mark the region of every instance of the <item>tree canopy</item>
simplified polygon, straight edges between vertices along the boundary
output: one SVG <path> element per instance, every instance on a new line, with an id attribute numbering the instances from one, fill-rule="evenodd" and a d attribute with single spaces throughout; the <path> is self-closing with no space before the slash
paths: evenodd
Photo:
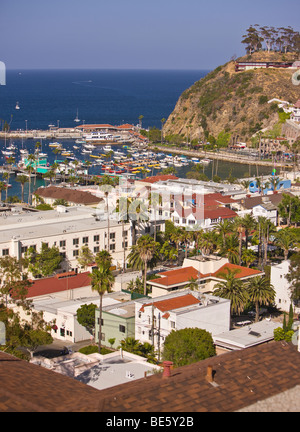
<path id="1" fill-rule="evenodd" d="M 188 365 L 213 356 L 216 354 L 213 340 L 211 334 L 205 330 L 197 328 L 187 328 L 175 331 L 174 330 L 166 337 L 163 352 L 163 359 L 165 360 L 172 361 L 175 367 Z"/>

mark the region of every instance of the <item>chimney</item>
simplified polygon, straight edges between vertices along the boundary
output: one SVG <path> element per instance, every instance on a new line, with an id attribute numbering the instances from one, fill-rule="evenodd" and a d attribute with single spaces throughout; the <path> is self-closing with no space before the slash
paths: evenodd
<path id="1" fill-rule="evenodd" d="M 208 365 L 207 369 L 206 380 L 211 383 L 214 381 L 213 374 L 213 369 L 212 365 Z"/>
<path id="2" fill-rule="evenodd" d="M 171 377 L 171 367 L 173 364 L 173 362 L 169 361 L 164 361 L 163 364 L 163 368 L 164 368 L 162 377 L 164 378 L 168 378 Z"/>

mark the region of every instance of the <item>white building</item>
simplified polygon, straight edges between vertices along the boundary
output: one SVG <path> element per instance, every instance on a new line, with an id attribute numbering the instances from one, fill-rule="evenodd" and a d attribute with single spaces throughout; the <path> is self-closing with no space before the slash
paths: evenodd
<path id="1" fill-rule="evenodd" d="M 81 246 L 87 245 L 94 254 L 108 247 L 108 241 L 107 237 L 108 225 L 105 215 L 98 213 L 97 210 L 84 207 L 70 207 L 58 206 L 56 210 L 5 215 L 0 215 L 0 256 L 10 255 L 18 259 L 22 258 L 28 249 L 32 247 L 38 251 L 41 249 L 42 243 L 46 243 L 49 247 L 57 246 L 60 252 L 65 259 L 64 266 L 64 270 L 75 269 L 79 267 L 77 260 Z M 113 264 L 122 266 L 124 259 L 124 250 L 123 245 L 126 249 L 126 257 L 132 242 L 130 223 L 125 223 L 123 227 L 117 220 L 110 219 L 110 239 L 109 251 L 113 258 Z"/>
<path id="2" fill-rule="evenodd" d="M 288 313 L 290 308 L 291 300 L 291 293 L 290 284 L 286 278 L 289 273 L 290 260 L 286 260 L 281 262 L 281 263 L 277 265 L 271 266 L 271 283 L 273 286 L 276 294 L 275 297 L 275 304 L 277 308 L 283 311 Z"/>
<path id="3" fill-rule="evenodd" d="M 172 330 L 178 330 L 186 328 L 200 328 L 209 332 L 213 335 L 228 331 L 230 328 L 230 301 L 226 299 L 221 298 L 188 290 L 185 290 L 180 292 L 174 293 L 151 300 L 142 299 L 135 301 L 135 337 L 143 343 L 147 342 L 153 344 L 156 350 L 162 349 L 165 339 Z"/>

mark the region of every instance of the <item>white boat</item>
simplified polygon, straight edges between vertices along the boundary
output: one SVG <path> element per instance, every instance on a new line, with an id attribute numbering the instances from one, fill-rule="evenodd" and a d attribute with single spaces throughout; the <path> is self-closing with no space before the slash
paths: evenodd
<path id="1" fill-rule="evenodd" d="M 107 145 L 103 147 L 104 152 L 108 152 L 113 151 L 111 146 L 109 145 Z"/>
<path id="2" fill-rule="evenodd" d="M 87 142 L 84 140 L 78 139 L 74 142 L 77 144 L 84 144 Z"/>
<path id="3" fill-rule="evenodd" d="M 83 146 L 87 149 L 91 149 L 92 150 L 96 148 L 97 147 L 92 144 L 84 143 Z"/>
<path id="4" fill-rule="evenodd" d="M 76 122 L 80 122 L 80 119 L 78 117 L 78 108 L 77 111 L 76 118 L 73 120 Z"/>
<path id="5" fill-rule="evenodd" d="M 200 160 L 197 158 L 191 158 L 191 161 L 194 163 L 200 163 Z"/>
<path id="6" fill-rule="evenodd" d="M 19 110 L 20 109 L 19 102 L 17 102 L 15 108 L 17 110 Z"/>
<path id="7" fill-rule="evenodd" d="M 108 141 L 114 141 L 114 136 L 111 134 L 106 133 L 102 132 L 92 132 L 92 133 L 84 135 L 83 138 L 87 141 L 91 142 Z"/>
<path id="8" fill-rule="evenodd" d="M 82 154 L 88 154 L 92 153 L 92 150 L 83 149 L 81 153 Z"/>
<path id="9" fill-rule="evenodd" d="M 81 147 L 77 146 L 74 145 L 73 148 L 75 149 L 79 149 Z"/>
<path id="10" fill-rule="evenodd" d="M 199 162 L 202 164 L 208 165 L 209 164 L 213 161 L 212 160 L 205 158 L 207 159 L 203 159 Z"/>
<path id="11" fill-rule="evenodd" d="M 49 147 L 60 147 L 61 145 L 61 144 L 57 142 L 52 142 L 54 143 L 49 143 Z"/>

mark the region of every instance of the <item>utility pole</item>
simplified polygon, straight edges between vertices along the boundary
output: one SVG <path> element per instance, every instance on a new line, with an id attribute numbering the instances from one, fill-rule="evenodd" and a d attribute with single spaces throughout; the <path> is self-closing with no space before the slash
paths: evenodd
<path id="1" fill-rule="evenodd" d="M 152 303 L 152 336 L 151 334 L 152 338 L 152 344 L 154 348 L 154 303 Z"/>

